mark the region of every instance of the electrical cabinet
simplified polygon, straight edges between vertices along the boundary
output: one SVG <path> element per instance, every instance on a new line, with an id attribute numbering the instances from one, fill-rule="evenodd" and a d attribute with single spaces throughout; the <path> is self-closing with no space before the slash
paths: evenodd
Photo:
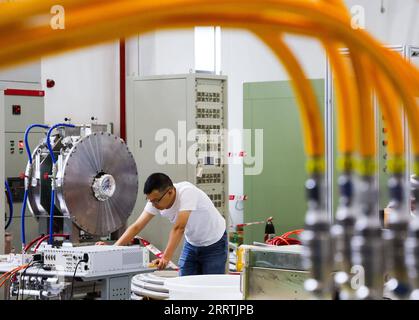
<path id="1" fill-rule="evenodd" d="M 227 126 L 227 78 L 223 76 L 217 76 L 202 74 L 187 74 L 183 75 L 162 76 L 139 78 L 129 78 L 127 82 L 127 142 L 134 155 L 139 172 L 139 182 L 140 190 L 134 213 L 131 217 L 131 222 L 138 217 L 145 205 L 146 201 L 142 189 L 145 181 L 149 175 L 155 172 L 161 172 L 167 174 L 173 182 L 188 181 L 194 184 L 207 194 L 221 214 L 227 219 L 228 213 L 227 157 L 226 147 L 227 136 L 224 130 Z M 171 226 L 166 219 L 153 219 L 142 235 L 161 249 L 165 248 Z"/>
<path id="2" fill-rule="evenodd" d="M 6 89 L 0 92 L 1 108 L 2 112 L 0 112 L 4 120 L 4 134 L 2 137 L 2 155 L 4 155 L 1 160 L 4 164 L 4 168 L 0 169 L 1 173 L 4 174 L 2 181 L 7 181 L 11 191 L 14 208 L 13 218 L 6 232 L 10 233 L 12 237 L 11 244 L 16 251 L 20 251 L 21 247 L 20 230 L 21 232 L 21 212 L 24 190 L 24 180 L 21 175 L 25 172 L 26 165 L 28 160 L 24 140 L 24 134 L 27 127 L 32 124 L 44 124 L 44 92 L 40 90 Z M 25 217 L 26 223 L 26 239 L 32 239 L 38 235 L 38 224 L 27 208 Z M 38 128 L 34 128 L 29 135 L 29 144 L 32 150 L 45 136 L 44 132 Z M 8 205 L 0 212 L 9 214 Z M 3 190 L 2 196 L 5 194 Z"/>

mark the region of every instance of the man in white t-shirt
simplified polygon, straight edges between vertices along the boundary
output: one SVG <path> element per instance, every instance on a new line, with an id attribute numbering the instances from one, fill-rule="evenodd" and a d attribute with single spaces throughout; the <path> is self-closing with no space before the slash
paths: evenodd
<path id="1" fill-rule="evenodd" d="M 159 269 L 165 269 L 183 236 L 185 236 L 185 243 L 179 261 L 180 275 L 213 274 L 221 274 L 225 273 L 228 249 L 228 245 L 225 220 L 221 215 L 207 195 L 200 189 L 186 181 L 173 184 L 170 178 L 162 173 L 154 173 L 148 177 L 144 185 L 144 192 L 148 201 L 141 215 L 125 232 L 114 245 L 127 245 L 133 237 L 141 231 L 155 215 L 160 214 L 168 219 L 173 225 L 170 234 L 168 243 L 161 258 L 154 261 Z"/>

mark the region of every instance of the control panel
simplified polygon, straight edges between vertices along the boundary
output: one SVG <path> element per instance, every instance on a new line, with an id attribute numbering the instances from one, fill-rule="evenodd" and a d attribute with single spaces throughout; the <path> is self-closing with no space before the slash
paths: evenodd
<path id="1" fill-rule="evenodd" d="M 47 246 L 42 249 L 45 266 L 58 271 L 74 274 L 76 268 L 76 275 L 81 276 L 92 276 L 111 273 L 128 272 L 132 270 L 147 268 L 149 261 L 149 253 L 146 248 L 139 246 L 96 246 L 64 247 L 56 248 Z"/>

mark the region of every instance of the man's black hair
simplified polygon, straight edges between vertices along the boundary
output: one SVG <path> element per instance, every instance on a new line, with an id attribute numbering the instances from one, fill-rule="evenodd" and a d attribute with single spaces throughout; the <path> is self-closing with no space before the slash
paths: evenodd
<path id="1" fill-rule="evenodd" d="M 144 194 L 150 194 L 153 190 L 157 190 L 160 192 L 166 191 L 169 187 L 173 187 L 173 184 L 170 178 L 166 175 L 162 173 L 152 173 L 147 179 L 144 184 Z"/>

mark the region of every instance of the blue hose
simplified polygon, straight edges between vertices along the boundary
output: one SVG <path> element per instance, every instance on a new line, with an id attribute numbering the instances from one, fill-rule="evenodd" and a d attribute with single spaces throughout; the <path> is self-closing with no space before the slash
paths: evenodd
<path id="1" fill-rule="evenodd" d="M 23 203 L 21 211 L 21 237 L 22 246 L 23 248 L 26 244 L 25 233 L 25 220 L 26 208 L 28 193 L 28 188 L 25 184 L 25 189 Z M 25 132 L 24 139 L 26 150 L 28 157 L 30 165 L 32 165 L 33 161 L 31 151 L 29 145 L 28 138 L 30 131 L 34 128 L 39 128 L 48 129 L 49 127 L 45 125 L 39 124 L 32 124 L 27 128 Z"/>
<path id="2" fill-rule="evenodd" d="M 50 210 L 49 231 L 49 238 L 48 243 L 51 244 L 53 243 L 53 222 L 54 218 L 55 198 L 55 188 L 52 188 L 51 193 Z M 74 128 L 75 126 L 71 124 L 61 123 L 60 123 L 51 127 L 48 132 L 46 142 L 47 140 L 47 147 L 49 151 L 52 160 L 53 166 L 54 167 L 57 161 L 53 152 L 52 147 L 50 143 L 50 137 L 53 130 L 59 127 L 67 127 Z M 53 179 L 55 178 L 54 176 Z"/>
<path id="3" fill-rule="evenodd" d="M 32 165 L 32 156 L 28 141 L 28 136 L 31 130 L 36 127 L 39 128 L 48 129 L 49 127 L 45 125 L 37 124 L 32 124 L 27 128 L 25 132 L 24 139 L 26 150 L 30 164 Z"/>
<path id="4" fill-rule="evenodd" d="M 50 137 L 53 130 L 59 127 L 67 127 L 74 128 L 75 126 L 71 124 L 61 123 L 55 125 L 50 128 L 47 134 L 47 147 L 51 156 L 53 164 L 57 163 L 56 162 L 55 156 L 52 149 L 50 142 Z"/>
<path id="5" fill-rule="evenodd" d="M 5 181 L 5 188 L 7 192 L 7 196 L 9 207 L 9 217 L 7 222 L 5 226 L 5 229 L 7 229 L 11 223 L 13 216 L 13 200 L 11 191 L 8 183 L 6 179 Z"/>

